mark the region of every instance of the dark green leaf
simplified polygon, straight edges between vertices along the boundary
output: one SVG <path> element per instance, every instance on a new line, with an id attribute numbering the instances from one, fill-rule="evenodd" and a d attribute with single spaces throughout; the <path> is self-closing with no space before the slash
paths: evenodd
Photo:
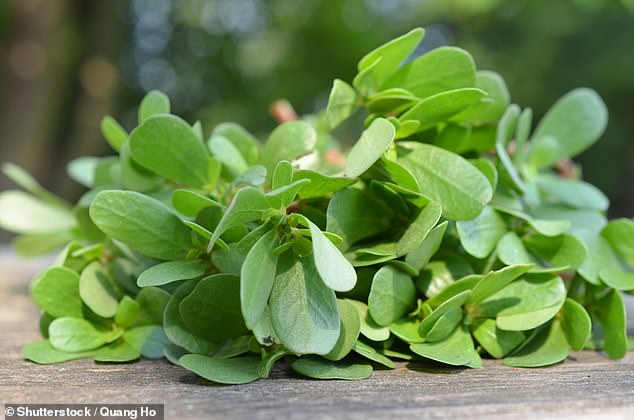
<path id="1" fill-rule="evenodd" d="M 519 346 L 525 340 L 525 333 L 517 331 L 505 331 L 498 328 L 494 319 L 478 319 L 472 326 L 472 333 L 474 337 L 487 353 L 496 358 L 502 358 Z"/>
<path id="2" fill-rule="evenodd" d="M 266 308 L 276 274 L 278 257 L 272 254 L 273 249 L 279 244 L 279 240 L 275 232 L 270 230 L 260 238 L 250 250 L 242 266 L 240 278 L 240 296 L 241 308 L 247 328 L 252 329 L 256 325 L 261 318 Z"/>
<path id="3" fill-rule="evenodd" d="M 142 272 L 137 281 L 138 287 L 158 286 L 178 281 L 192 279 L 204 275 L 206 271 L 206 267 L 203 261 L 197 260 L 175 260 L 161 263 L 153 266 Z"/>
<path id="4" fill-rule="evenodd" d="M 211 342 L 221 343 L 232 337 L 241 335 L 247 332 L 240 308 L 240 281 L 238 277 L 230 274 L 216 274 L 200 280 L 190 294 L 180 302 L 180 315 L 187 328 L 195 335 Z"/>
<path id="5" fill-rule="evenodd" d="M 368 300 L 368 310 L 373 320 L 378 324 L 382 326 L 387 326 L 396 320 L 402 317 L 413 308 L 416 296 L 416 292 L 414 284 L 411 277 L 394 267 L 390 266 L 384 266 L 374 276 Z"/>
<path id="6" fill-rule="evenodd" d="M 559 321 L 555 320 L 551 324 L 546 326 L 525 345 L 520 348 L 520 349 L 504 359 L 503 363 L 508 366 L 519 367 L 537 367 L 551 365 L 565 360 L 568 355 L 569 349 L 568 343 L 566 337 Z"/>
<path id="7" fill-rule="evenodd" d="M 208 181 L 208 152 L 203 144 L 194 133 L 191 127 L 184 121 L 176 116 L 168 115 L 158 115 L 149 118 L 132 132 L 130 138 L 130 148 L 134 159 L 138 164 L 151 171 L 166 178 L 189 186 L 198 187 L 206 185 Z"/>
<path id="8" fill-rule="evenodd" d="M 447 151 L 427 144 L 421 144 L 418 148 L 401 160 L 404 166 L 412 171 L 421 186 L 421 192 L 439 203 L 442 207 L 444 217 L 454 220 L 468 220 L 478 216 L 492 197 L 492 188 L 486 177 L 480 171 L 459 155 Z"/>
<path id="9" fill-rule="evenodd" d="M 570 298 L 567 298 L 562 308 L 561 326 L 571 348 L 576 351 L 582 350 L 590 337 L 592 327 L 590 317 L 583 306 Z"/>
<path id="10" fill-rule="evenodd" d="M 195 354 L 183 355 L 179 360 L 179 364 L 185 368 L 208 380 L 224 384 L 243 384 L 255 381 L 260 378 L 259 371 L 260 358 L 255 356 L 248 356 L 225 359 L 218 358 Z"/>
<path id="11" fill-rule="evenodd" d="M 181 316 L 180 311 L 180 306 L 183 300 L 193 291 L 196 286 L 197 282 L 193 280 L 185 282 L 176 289 L 165 307 L 163 324 L 166 335 L 172 343 L 194 353 L 204 354 L 208 354 L 217 349 L 218 345 L 195 335 L 188 329 Z"/>
<path id="12" fill-rule="evenodd" d="M 294 361 L 291 365 L 294 371 L 302 375 L 317 379 L 330 379 L 357 380 L 369 378 L 372 374 L 372 369 L 371 365 L 364 363 L 355 363 L 335 362 L 314 356 L 304 356 Z"/>
<path id="13" fill-rule="evenodd" d="M 615 290 L 611 290 L 592 305 L 593 313 L 597 318 L 603 328 L 604 348 L 610 358 L 617 359 L 624 357 L 627 351 L 626 316 L 625 306 L 621 294 Z"/>
<path id="14" fill-rule="evenodd" d="M 191 246 L 191 242 L 189 229 L 169 210 L 162 204 L 154 199 L 136 192 L 112 190 L 100 192 L 93 201 L 90 208 L 90 216 L 94 223 L 105 233 L 112 238 L 123 242 L 142 253 L 148 256 L 160 259 L 171 260 L 184 259 Z"/>
<path id="15" fill-rule="evenodd" d="M 462 246 L 470 254 L 477 258 L 486 258 L 495 248 L 501 238 L 507 232 L 507 228 L 506 224 L 500 215 L 492 208 L 487 205 L 477 218 L 467 221 L 458 221 L 456 225 Z"/>
<path id="16" fill-rule="evenodd" d="M 445 364 L 461 366 L 462 365 L 474 368 L 480 368 L 482 363 L 479 354 L 475 351 L 473 342 L 470 334 L 462 326 L 455 329 L 451 335 L 444 340 L 431 343 L 410 344 L 410 349 L 415 353 L 422 356 Z"/>
<path id="17" fill-rule="evenodd" d="M 320 278 L 314 265 L 312 257 L 297 258 L 289 253 L 285 253 L 278 259 L 277 273 L 269 300 L 273 327 L 282 344 L 288 349 L 298 354 L 312 353 L 317 354 L 328 354 L 334 347 L 340 334 L 340 322 L 336 298 L 334 291 L 326 287 Z"/>
<path id="18" fill-rule="evenodd" d="M 341 324 L 340 331 L 340 335 L 334 347 L 324 358 L 335 361 L 340 360 L 346 356 L 351 351 L 358 339 L 360 332 L 360 318 L 357 309 L 347 300 L 338 300 L 338 304 Z"/>

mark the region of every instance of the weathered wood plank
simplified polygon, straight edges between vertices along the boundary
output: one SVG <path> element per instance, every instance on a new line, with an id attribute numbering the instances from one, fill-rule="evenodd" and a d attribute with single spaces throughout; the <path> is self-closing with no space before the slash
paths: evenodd
<path id="1" fill-rule="evenodd" d="M 357 382 L 305 380 L 294 375 L 281 366 L 270 379 L 242 386 L 220 386 L 205 381 L 165 361 L 150 361 L 121 365 L 96 364 L 86 360 L 51 366 L 39 366 L 22 360 L 19 351 L 22 344 L 39 336 L 37 328 L 37 311 L 28 296 L 28 279 L 40 268 L 39 264 L 18 263 L 14 256 L 0 252 L 0 327 L 2 334 L 0 345 L 0 402 L 65 403 L 165 403 L 166 418 L 183 419 L 220 418 L 364 418 L 458 418 L 468 416 L 478 418 L 634 418 L 634 355 L 630 354 L 622 361 L 614 362 L 592 352 L 579 352 L 564 363 L 553 367 L 538 369 L 510 369 L 494 361 L 486 361 L 483 369 L 452 369 L 433 364 L 399 365 L 397 369 L 376 372 L 371 379 Z"/>

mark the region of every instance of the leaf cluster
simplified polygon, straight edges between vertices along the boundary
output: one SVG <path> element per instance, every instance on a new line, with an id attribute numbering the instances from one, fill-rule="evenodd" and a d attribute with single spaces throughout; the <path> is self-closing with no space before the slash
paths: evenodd
<path id="1" fill-rule="evenodd" d="M 0 193 L 0 227 L 20 234 L 14 244 L 23 255 L 36 255 L 63 248 L 54 265 L 37 276 L 30 289 L 41 312 L 42 340 L 24 346 L 24 357 L 38 363 L 57 363 L 85 357 L 112 362 L 163 357 L 216 383 L 238 384 L 268 377 L 273 365 L 284 358 L 298 374 L 319 379 L 363 379 L 376 367 L 393 369 L 395 360 L 429 359 L 450 365 L 480 368 L 483 356 L 497 358 L 508 366 L 533 367 L 561 362 L 572 350 L 602 349 L 615 360 L 624 356 L 628 345 L 622 294 L 634 291 L 634 222 L 630 219 L 606 220 L 608 200 L 598 189 L 582 180 L 579 169 L 568 160 L 597 142 L 607 123 L 607 109 L 596 92 L 582 87 L 563 96 L 534 128 L 530 109 L 513 104 L 502 76 L 476 67 L 473 58 L 463 49 L 442 46 L 408 62 L 425 31 L 417 28 L 365 55 L 351 84 L 336 79 L 324 113 L 279 125 L 263 143 L 239 125 L 224 122 L 204 137 L 201 122 L 191 124 L 170 113 L 169 99 L 160 92 L 150 92 L 139 105 L 138 126 L 129 133 L 110 116 L 102 119 L 102 134 L 116 153 L 109 157 L 82 157 L 69 163 L 68 174 L 89 189 L 74 207 L 49 193 L 20 168 L 6 163 L 3 171 L 24 189 Z M 343 165 L 337 165 L 338 146 L 332 130 L 358 112 L 367 118 Z M 562 176 L 559 169 L 563 160 L 574 169 Z"/>

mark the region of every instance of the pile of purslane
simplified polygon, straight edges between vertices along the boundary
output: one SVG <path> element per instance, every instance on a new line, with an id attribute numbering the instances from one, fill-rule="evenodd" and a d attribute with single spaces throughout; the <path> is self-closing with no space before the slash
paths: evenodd
<path id="1" fill-rule="evenodd" d="M 163 357 L 210 380 L 223 383 L 244 383 L 267 377 L 273 365 L 284 358 L 297 373 L 314 378 L 362 379 L 370 376 L 374 366 L 392 368 L 396 360 L 430 359 L 447 364 L 480 367 L 482 356 L 502 359 L 507 366 L 542 366 L 563 361 L 571 350 L 602 349 L 612 358 L 623 358 L 628 346 L 622 292 L 634 290 L 634 222 L 629 219 L 606 221 L 607 199 L 598 189 L 580 179 L 580 170 L 569 159 L 595 143 L 607 125 L 606 107 L 596 92 L 582 87 L 564 95 L 533 129 L 531 110 L 512 103 L 503 79 L 495 72 L 476 70 L 472 57 L 461 48 L 441 47 L 407 62 L 425 32 L 417 28 L 363 56 L 352 84 L 335 80 L 325 113 L 278 125 L 263 144 L 236 123 L 221 123 L 205 138 L 199 121 L 192 125 L 171 113 L 169 99 L 159 92 L 150 92 L 139 106 L 138 127 L 128 133 L 110 116 L 102 121 L 103 135 L 117 153 L 109 157 L 84 157 L 69 163 L 69 175 L 89 189 L 74 207 L 52 195 L 18 167 L 6 164 L 3 171 L 26 191 L 4 191 L 0 196 L 0 226 L 19 235 L 14 242 L 20 254 L 35 255 L 62 249 L 54 263 L 32 282 L 31 293 L 42 313 L 40 326 L 43 339 L 24 346 L 24 357 L 38 363 L 56 363 L 81 358 L 112 362 Z M 343 162 L 331 130 L 357 112 L 366 115 L 363 131 Z"/>

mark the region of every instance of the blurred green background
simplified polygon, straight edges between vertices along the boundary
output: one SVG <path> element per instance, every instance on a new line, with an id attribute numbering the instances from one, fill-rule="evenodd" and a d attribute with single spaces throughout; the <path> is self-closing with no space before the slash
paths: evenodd
<path id="1" fill-rule="evenodd" d="M 289 100 L 300 114 L 316 112 L 325 105 L 333 77 L 351 80 L 358 59 L 371 49 L 417 26 L 426 26 L 427 34 L 417 54 L 442 45 L 456 45 L 471 51 L 479 68 L 496 70 L 507 80 L 514 102 L 531 107 L 539 118 L 558 97 L 578 85 L 595 88 L 607 103 L 610 114 L 609 126 L 602 140 L 579 158 L 585 177 L 606 192 L 612 200 L 611 216 L 634 216 L 634 0 L 160 0 L 108 1 L 70 0 L 0 0 L 0 125 L 0 161 L 13 161 L 30 170 L 46 187 L 72 200 L 82 191 L 65 176 L 65 162 L 80 155 L 104 155 L 110 152 L 99 131 L 100 117 L 110 113 L 128 128 L 134 127 L 137 103 L 147 90 L 160 89 L 171 96 L 173 111 L 191 121 L 200 118 L 207 133 L 216 123 L 229 120 L 239 122 L 256 134 L 265 135 L 275 124 L 268 111 L 269 104 L 280 97 Z M 7 179 L 0 180 L 0 190 L 9 187 Z"/>

